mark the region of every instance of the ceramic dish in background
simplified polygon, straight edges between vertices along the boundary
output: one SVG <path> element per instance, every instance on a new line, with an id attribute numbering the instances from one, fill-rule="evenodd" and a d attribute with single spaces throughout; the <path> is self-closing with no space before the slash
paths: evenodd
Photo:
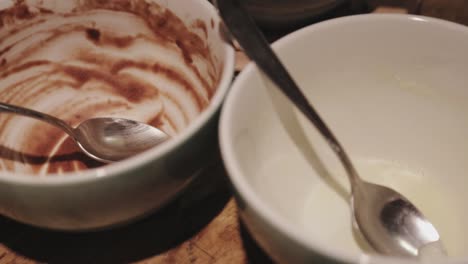
<path id="1" fill-rule="evenodd" d="M 464 201 L 468 198 L 466 190 L 468 165 L 465 160 L 468 147 L 468 124 L 467 120 L 468 80 L 468 28 L 454 23 L 420 16 L 379 14 L 352 16 L 330 20 L 301 29 L 277 41 L 273 46 L 310 101 L 340 140 L 364 179 L 391 187 L 408 197 L 437 227 L 451 257 L 444 259 L 431 258 L 428 263 L 468 263 L 468 229 L 463 225 L 468 219 L 468 209 Z M 223 159 L 235 191 L 241 218 L 255 239 L 273 259 L 281 263 L 347 263 L 362 264 L 419 263 L 414 260 L 380 256 L 374 253 L 353 227 L 349 203 L 349 188 L 346 176 L 335 156 L 313 126 L 308 123 L 282 94 L 260 73 L 254 64 L 249 64 L 235 81 L 223 107 L 220 123 L 220 143 Z"/>
<path id="2" fill-rule="evenodd" d="M 190 59 L 182 53 L 186 43 L 184 39 L 175 39 L 167 46 L 170 52 L 165 52 L 155 66 L 155 72 L 175 75 L 180 74 L 180 63 L 191 63 L 188 69 L 195 69 L 186 82 L 177 80 L 173 83 L 162 78 L 154 80 L 160 87 L 168 84 L 186 87 L 192 82 L 199 82 L 205 77 L 215 83 L 216 89 L 204 110 L 197 116 L 181 131 L 168 141 L 161 145 L 123 161 L 100 167 L 74 172 L 35 175 L 4 169 L 0 172 L 0 214 L 28 224 L 52 229 L 69 230 L 83 230 L 103 228 L 126 222 L 141 216 L 159 208 L 167 203 L 183 190 L 203 167 L 210 161 L 217 149 L 217 129 L 219 110 L 232 79 L 234 62 L 234 53 L 232 48 L 224 42 L 219 33 L 219 20 L 216 9 L 206 0 L 187 1 L 183 0 L 160 1 L 155 0 L 140 3 L 156 3 L 159 7 L 154 10 L 142 10 L 146 16 L 152 11 L 162 10 L 160 14 L 167 15 L 169 10 L 179 18 L 185 26 L 178 27 L 189 28 L 202 39 L 204 44 L 199 49 L 209 47 L 217 76 L 204 76 L 212 72 L 199 63 L 198 57 Z M 38 99 L 26 101 L 39 110 L 67 104 L 61 96 L 69 96 L 68 92 L 93 91 L 94 79 L 113 84 L 115 80 L 106 79 L 100 75 L 85 75 L 90 70 L 70 71 L 96 62 L 96 58 L 105 53 L 97 53 L 86 58 L 86 64 L 82 61 L 66 68 L 68 73 L 77 73 L 67 77 L 60 85 L 73 85 L 76 80 L 82 85 L 88 82 L 90 84 L 81 90 L 73 89 L 47 94 L 50 90 L 43 91 L 50 98 L 48 102 L 37 103 Z M 80 24 L 72 29 L 77 30 L 76 36 L 80 37 L 86 45 L 93 47 L 109 47 L 115 56 L 115 50 L 128 48 L 136 43 L 126 38 L 108 38 L 102 33 L 93 28 L 96 23 L 85 24 L 89 29 Z M 74 3 L 91 5 L 94 1 L 68 1 L 42 0 L 40 1 L 26 1 L 33 11 L 50 14 L 49 10 L 69 10 Z M 104 10 L 102 17 L 96 19 L 106 25 L 108 30 L 118 29 L 118 34 L 125 34 L 128 25 L 123 25 L 118 16 L 109 16 Z M 20 19 L 33 19 L 33 23 L 28 24 L 19 30 L 21 34 L 33 27 L 35 23 L 47 23 L 49 20 L 34 20 L 35 16 L 24 8 L 16 8 L 12 14 Z M 50 60 L 69 55 L 74 58 L 82 55 L 87 50 L 75 50 L 73 54 L 66 53 L 74 43 L 42 52 L 50 52 Z M 16 56 L 15 46 L 3 50 L 0 69 L 16 61 L 7 56 Z M 58 38 L 71 26 L 67 24 L 51 32 L 51 37 L 45 40 L 62 40 L 66 42 L 69 38 Z M 98 91 L 66 111 L 55 111 L 59 114 L 65 114 L 100 96 Z M 95 5 L 106 4 L 127 4 L 134 9 L 138 1 L 97 1 Z M 124 64 L 116 66 L 113 71 L 116 79 L 118 70 L 132 59 L 130 53 L 125 51 L 123 56 L 127 56 Z M 146 39 L 144 34 L 135 36 L 138 39 L 157 41 L 160 36 L 172 39 L 163 33 Z M 19 136 L 17 140 L 9 142 L 1 141 L 2 146 L 22 140 L 23 130 L 14 135 Z M 31 92 L 23 96 L 16 90 L 11 98 L 31 98 Z M 46 140 L 50 135 L 41 130 L 36 130 L 32 135 L 43 136 Z M 122 97 L 110 95 L 104 99 L 109 103 Z M 135 50 L 139 55 L 144 54 L 146 46 L 142 45 Z M 166 72 L 160 70 L 162 63 L 167 63 L 171 69 Z M 103 60 L 101 64 L 105 68 L 116 60 Z M 83 118 L 88 108 L 71 117 Z M 8 8 L 11 1 L 4 0 L 0 8 Z M 136 19 L 130 14 L 122 14 L 125 19 Z M 35 51 L 42 47 L 43 42 L 30 50 Z M 17 167 L 25 166 L 28 162 L 18 162 Z M 40 37 L 50 32 L 45 31 L 34 36 Z M 164 20 L 157 25 L 164 29 Z M 91 11 L 87 15 L 91 17 L 97 13 Z M 139 96 L 130 94 L 132 101 Z M 114 91 L 119 87 L 114 87 L 105 91 Z M 15 1 L 21 7 L 24 1 Z M 42 62 L 30 65 L 51 64 Z M 39 142 L 36 137 L 30 144 Z M 99 112 L 98 107 L 90 115 Z M 199 74 L 200 80 L 196 81 L 196 74 Z M 26 122 L 24 117 L 17 122 Z M 183 113 L 193 116 L 191 111 Z M 30 33 L 23 36 L 26 40 Z M 147 54 L 146 58 L 156 54 Z M 134 81 L 128 85 L 136 85 Z M 38 88 L 33 85 L 31 89 Z"/>
<path id="3" fill-rule="evenodd" d="M 347 1 L 348 0 L 300 0 L 292 1 L 282 0 L 278 1 L 266 0 L 244 0 L 244 5 L 260 25 L 267 28 L 274 29 L 289 27 L 307 23 L 330 11 Z"/>

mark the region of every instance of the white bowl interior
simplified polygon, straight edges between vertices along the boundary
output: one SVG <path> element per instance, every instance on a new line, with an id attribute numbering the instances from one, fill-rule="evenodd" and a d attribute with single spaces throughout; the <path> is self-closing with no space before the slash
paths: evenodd
<path id="1" fill-rule="evenodd" d="M 438 229 L 451 257 L 468 259 L 468 235 L 463 223 L 468 222 L 467 193 L 465 189 L 468 183 L 466 155 L 468 150 L 468 124 L 466 117 L 468 110 L 468 74 L 468 28 L 439 20 L 421 17 L 394 15 L 365 15 L 328 21 L 303 29 L 284 38 L 274 45 L 281 58 L 306 95 L 346 149 L 364 179 L 394 188 L 414 202 Z M 267 218 L 280 230 L 318 251 L 323 250 L 339 259 L 350 261 L 363 252 L 372 252 L 367 244 L 353 231 L 349 206 L 349 185 L 343 169 L 333 153 L 318 133 L 271 83 L 259 73 L 255 65 L 250 65 L 236 80 L 224 108 L 221 123 L 221 147 L 232 182 L 239 193 L 254 209 Z"/>

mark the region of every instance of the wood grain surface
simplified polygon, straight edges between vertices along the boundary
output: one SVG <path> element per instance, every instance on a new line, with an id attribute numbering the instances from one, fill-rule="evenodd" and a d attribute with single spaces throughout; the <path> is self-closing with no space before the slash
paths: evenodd
<path id="1" fill-rule="evenodd" d="M 209 263 L 271 263 L 270 259 L 260 250 L 239 221 L 235 203 L 231 194 L 225 171 L 219 158 L 177 199 L 161 210 L 131 224 L 105 231 L 81 233 L 70 233 L 45 230 L 21 224 L 9 219 L 0 217 L 0 264 L 17 263 L 143 263 L 149 264 L 176 263 L 204 264 Z M 367 11 L 388 12 L 397 8 L 398 12 L 413 12 L 445 19 L 461 23 L 468 24 L 468 0 L 424 0 L 414 5 L 407 1 L 387 0 L 368 0 L 366 4 Z M 240 70 L 249 60 L 244 57 L 236 66 Z M 347 15 L 346 8 L 328 17 Z M 276 34 L 272 40 L 282 35 Z"/>

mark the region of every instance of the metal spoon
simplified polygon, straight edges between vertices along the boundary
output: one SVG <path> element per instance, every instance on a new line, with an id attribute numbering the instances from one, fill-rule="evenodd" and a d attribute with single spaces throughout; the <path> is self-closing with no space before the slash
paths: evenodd
<path id="1" fill-rule="evenodd" d="M 444 255 L 444 250 L 438 233 L 434 227 L 411 202 L 403 196 L 390 188 L 370 183 L 361 179 L 344 149 L 334 135 L 308 101 L 275 54 L 249 15 L 237 0 L 217 0 L 217 5 L 221 15 L 230 32 L 237 40 L 245 52 L 257 65 L 317 128 L 327 141 L 342 163 L 347 173 L 351 186 L 351 205 L 357 225 L 370 244 L 381 254 L 401 256 L 418 256 L 423 249 L 430 248 L 431 254 L 438 252 Z"/>
<path id="2" fill-rule="evenodd" d="M 109 163 L 121 160 L 135 155 L 161 143 L 169 138 L 167 134 L 156 128 L 136 121 L 120 118 L 92 118 L 84 121 L 75 128 L 71 127 L 64 121 L 49 115 L 29 109 L 4 103 L 0 103 L 0 111 L 4 111 L 34 118 L 48 123 L 61 129 L 69 135 L 77 144 L 85 154 L 94 159 L 105 163 Z"/>

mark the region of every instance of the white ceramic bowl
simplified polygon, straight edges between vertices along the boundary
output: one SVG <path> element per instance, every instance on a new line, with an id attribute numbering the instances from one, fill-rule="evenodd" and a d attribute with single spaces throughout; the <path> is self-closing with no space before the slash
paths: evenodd
<path id="1" fill-rule="evenodd" d="M 343 17 L 313 25 L 286 36 L 272 45 L 307 96 L 344 146 L 363 178 L 392 187 L 405 195 L 420 208 L 439 230 L 451 258 L 442 260 L 430 259 L 427 263 L 468 263 L 468 230 L 465 225 L 468 219 L 467 195 L 466 188 L 468 181 L 466 156 L 468 152 L 468 85 L 468 27 L 432 18 L 404 15 L 379 15 Z M 353 231 L 348 199 L 349 187 L 344 171 L 333 153 L 318 133 L 291 104 L 251 63 L 236 79 L 223 107 L 220 124 L 220 142 L 223 158 L 235 191 L 242 219 L 253 236 L 273 259 L 282 263 L 418 263 L 414 261 L 380 256 L 372 252 L 357 232 Z"/>
<path id="2" fill-rule="evenodd" d="M 183 0 L 160 1 L 154 0 L 159 5 L 172 11 L 189 27 L 204 22 L 206 26 L 203 31 L 199 26 L 197 32 L 211 49 L 219 67 L 220 77 L 217 89 L 206 109 L 185 129 L 165 144 L 123 161 L 98 168 L 62 175 L 52 175 L 41 177 L 2 171 L 0 175 L 0 214 L 28 224 L 55 229 L 78 230 L 102 228 L 126 222 L 148 213 L 166 204 L 185 188 L 197 173 L 210 161 L 217 150 L 217 127 L 220 107 L 228 90 L 233 76 L 234 56 L 233 49 L 223 41 L 218 29 L 219 19 L 216 9 L 206 0 L 187 1 Z M 39 4 L 47 4 L 53 1 L 38 1 Z M 66 4 L 71 2 L 56 1 L 55 3 Z M 8 6 L 5 0 L 0 7 Z"/>

